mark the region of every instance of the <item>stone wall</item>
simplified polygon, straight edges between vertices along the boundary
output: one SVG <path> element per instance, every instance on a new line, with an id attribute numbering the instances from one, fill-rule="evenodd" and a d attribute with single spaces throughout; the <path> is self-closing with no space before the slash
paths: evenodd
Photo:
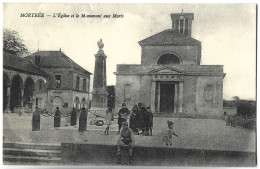
<path id="1" fill-rule="evenodd" d="M 183 112 L 187 114 L 192 114 L 196 113 L 196 89 L 197 77 L 195 76 L 184 76 L 183 91 Z"/>
<path id="2" fill-rule="evenodd" d="M 86 79 L 86 92 L 90 92 L 89 91 L 90 84 L 89 86 L 90 78 L 90 76 L 88 75 L 83 75 L 79 73 L 75 72 L 73 72 L 73 79 L 70 83 L 74 84 L 73 85 L 73 89 L 76 90 L 76 81 L 78 80 L 76 80 L 78 76 L 80 78 L 79 85 L 79 90 L 77 91 L 83 91 L 83 79 Z"/>
<path id="3" fill-rule="evenodd" d="M 61 88 L 59 89 L 68 89 L 73 87 L 72 84 L 73 86 L 72 79 L 72 70 L 71 70 L 67 68 L 52 68 L 54 69 L 46 68 L 41 68 L 43 69 L 48 73 L 50 77 L 48 83 L 48 88 L 50 89 L 54 89 L 55 87 L 56 82 L 55 79 L 55 75 L 61 75 Z"/>
<path id="4" fill-rule="evenodd" d="M 196 90 L 196 109 L 198 114 L 207 115 L 213 115 L 220 116 L 223 112 L 223 76 L 199 76 L 197 77 Z"/>
<path id="5" fill-rule="evenodd" d="M 141 64 L 146 66 L 150 65 L 154 65 L 157 64 L 157 61 L 163 54 L 170 53 L 180 57 L 181 61 L 183 65 L 197 65 L 197 60 L 199 56 L 199 50 L 198 46 L 143 46 L 142 49 Z"/>
<path id="6" fill-rule="evenodd" d="M 124 103 L 124 101 L 127 105 L 127 107 L 131 109 L 134 105 L 140 102 L 140 96 L 142 95 L 143 91 L 141 93 L 140 87 L 143 86 L 145 79 L 147 78 L 142 77 L 141 79 L 140 76 L 124 76 L 118 75 L 116 79 L 115 94 L 116 99 L 115 102 L 115 111 L 117 112 L 121 107 L 122 103 Z M 148 86 L 147 86 L 148 88 L 150 87 Z"/>
<path id="7" fill-rule="evenodd" d="M 168 147 L 156 146 L 152 147 L 149 145 L 144 146 L 135 146 L 133 150 L 134 166 L 190 166 L 192 167 L 197 166 L 205 166 L 209 167 L 216 166 L 237 167 L 246 166 L 251 167 L 255 166 L 256 162 L 256 153 L 251 152 L 233 151 L 214 150 L 198 149 L 188 149 L 172 147 Z M 116 145 L 99 144 L 81 143 L 61 143 L 62 150 L 61 151 L 61 159 L 63 164 L 72 165 L 93 165 L 97 166 L 100 165 L 118 165 L 116 162 L 117 157 L 116 154 Z M 127 147 L 123 147 L 121 155 L 121 162 L 126 165 L 130 168 L 128 162 L 128 151 Z"/>
<path id="8" fill-rule="evenodd" d="M 223 107 L 223 115 L 225 111 L 227 114 L 228 115 L 236 115 L 237 113 L 237 107 Z"/>
<path id="9" fill-rule="evenodd" d="M 62 111 L 66 112 L 70 112 L 74 105 L 75 98 L 78 97 L 79 99 L 79 103 L 81 104 L 83 98 L 85 98 L 86 102 L 88 102 L 89 94 L 87 93 L 79 92 L 71 90 L 49 90 L 48 93 L 48 103 L 46 103 L 46 108 L 47 108 L 53 111 L 56 107 L 57 106 L 59 106 Z"/>

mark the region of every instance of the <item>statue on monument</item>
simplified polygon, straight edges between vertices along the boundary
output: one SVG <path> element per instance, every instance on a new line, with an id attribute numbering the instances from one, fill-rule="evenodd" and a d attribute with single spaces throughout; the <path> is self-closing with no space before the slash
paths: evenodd
<path id="1" fill-rule="evenodd" d="M 97 43 L 99 50 L 102 50 L 104 46 L 104 42 L 103 44 L 102 39 L 99 39 L 101 40 L 97 42 Z"/>

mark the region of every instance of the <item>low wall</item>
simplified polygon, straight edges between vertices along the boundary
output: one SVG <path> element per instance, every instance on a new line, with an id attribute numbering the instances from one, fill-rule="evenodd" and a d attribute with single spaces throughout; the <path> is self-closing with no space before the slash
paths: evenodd
<path id="1" fill-rule="evenodd" d="M 134 161 L 135 165 L 143 165 L 150 166 L 148 165 L 167 166 L 215 166 L 255 166 L 256 162 L 255 153 L 244 152 L 224 151 L 199 150 L 191 149 L 170 148 L 164 147 L 146 147 L 136 146 L 133 151 Z M 69 143 L 61 143 L 62 148 L 61 155 L 63 163 L 67 164 L 80 165 L 86 164 L 93 165 L 116 165 L 116 146 L 114 145 L 83 144 Z M 122 162 L 128 164 L 128 150 L 125 146 L 122 151 Z M 218 158 L 218 161 L 214 160 Z"/>
<path id="2" fill-rule="evenodd" d="M 226 112 L 227 114 L 227 115 L 231 116 L 232 115 L 236 115 L 237 113 L 237 108 L 235 107 L 223 107 L 223 113 Z"/>

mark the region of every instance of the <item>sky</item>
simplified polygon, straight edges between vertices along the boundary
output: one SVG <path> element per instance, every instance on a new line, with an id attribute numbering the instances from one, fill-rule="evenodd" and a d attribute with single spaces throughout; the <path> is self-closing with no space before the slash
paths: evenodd
<path id="1" fill-rule="evenodd" d="M 202 52 L 201 65 L 224 65 L 224 72 L 226 75 L 223 81 L 223 99 L 230 99 L 234 96 L 238 96 L 242 99 L 256 99 L 256 4 L 146 4 L 51 4 L 37 3 L 33 4 L 5 3 L 3 6 L 3 28 L 11 29 L 17 31 L 23 39 L 30 52 L 33 53 L 38 50 L 60 50 L 81 66 L 94 74 L 95 55 L 98 50 L 97 42 L 102 38 L 104 43 L 104 51 L 107 56 L 107 85 L 116 85 L 116 77 L 113 72 L 116 72 L 116 64 L 141 64 L 141 48 L 138 42 L 148 37 L 167 29 L 171 29 L 172 22 L 170 16 L 171 13 L 178 13 L 182 11 L 189 13 L 194 13 L 194 19 L 192 25 L 192 37 L 200 41 L 202 46 Z M 68 18 L 53 17 L 53 13 L 58 13 L 70 15 L 76 14 L 103 15 L 123 14 L 123 18 Z M 20 17 L 21 13 L 39 13 L 44 13 L 45 17 L 41 18 L 31 17 Z"/>

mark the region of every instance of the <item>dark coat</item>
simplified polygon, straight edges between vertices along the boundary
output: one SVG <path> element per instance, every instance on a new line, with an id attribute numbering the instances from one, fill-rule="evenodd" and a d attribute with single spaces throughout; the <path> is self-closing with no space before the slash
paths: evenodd
<path id="1" fill-rule="evenodd" d="M 143 120 L 144 122 L 142 111 L 140 107 L 136 112 L 136 126 L 140 131 L 143 127 L 143 122 L 144 124 Z"/>
<path id="2" fill-rule="evenodd" d="M 88 113 L 86 109 L 84 108 L 82 108 L 80 113 L 79 122 L 79 131 L 82 132 L 86 131 L 87 127 L 87 115 Z"/>
<path id="3" fill-rule="evenodd" d="M 36 109 L 33 114 L 32 121 L 32 131 L 39 131 L 40 129 L 40 111 L 37 109 Z"/>
<path id="4" fill-rule="evenodd" d="M 121 117 L 123 116 L 126 117 L 129 113 L 129 109 L 125 107 L 124 107 L 120 109 L 118 115 L 118 125 L 121 125 L 122 122 L 126 121 L 126 118 Z"/>
<path id="5" fill-rule="evenodd" d="M 147 110 L 147 123 L 146 124 L 148 128 L 151 128 L 153 125 L 153 115 L 151 111 L 149 110 Z"/>
<path id="6" fill-rule="evenodd" d="M 76 121 L 77 113 L 75 108 L 73 108 L 71 114 L 71 124 L 69 125 L 73 126 L 76 125 Z"/>
<path id="7" fill-rule="evenodd" d="M 129 127 L 134 131 L 136 131 L 136 125 L 135 116 L 136 116 L 134 112 L 135 111 L 133 111 L 130 117 L 129 124 L 130 122 Z"/>
<path id="8" fill-rule="evenodd" d="M 61 113 L 59 109 L 56 109 L 56 112 L 54 114 L 54 127 L 60 127 L 61 119 Z"/>

